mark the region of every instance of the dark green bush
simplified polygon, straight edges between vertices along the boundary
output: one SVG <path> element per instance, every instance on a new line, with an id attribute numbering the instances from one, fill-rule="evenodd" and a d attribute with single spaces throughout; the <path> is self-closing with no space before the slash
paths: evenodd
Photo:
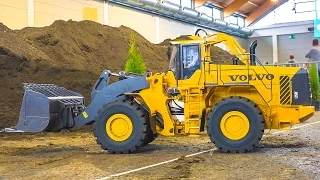
<path id="1" fill-rule="evenodd" d="M 312 95 L 312 99 L 314 100 L 318 100 L 319 98 L 319 80 L 316 64 L 312 63 L 311 65 L 310 63 L 309 69 L 308 67 L 309 72 L 311 88 Z"/>

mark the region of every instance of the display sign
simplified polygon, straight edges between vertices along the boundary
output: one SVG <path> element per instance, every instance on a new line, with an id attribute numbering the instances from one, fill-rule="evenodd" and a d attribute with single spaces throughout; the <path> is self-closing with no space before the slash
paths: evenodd
<path id="1" fill-rule="evenodd" d="M 289 37 L 289 39 L 295 39 L 296 37 L 296 35 L 294 34 L 290 34 Z"/>
<path id="2" fill-rule="evenodd" d="M 314 38 L 320 38 L 320 0 L 315 0 L 315 12 L 314 27 Z"/>

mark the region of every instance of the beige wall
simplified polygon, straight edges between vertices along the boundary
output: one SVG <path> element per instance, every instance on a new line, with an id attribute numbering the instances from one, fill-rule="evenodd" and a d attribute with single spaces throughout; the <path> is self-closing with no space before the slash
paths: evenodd
<path id="1" fill-rule="evenodd" d="M 36 27 L 47 26 L 51 24 L 58 19 L 65 20 L 69 20 L 71 19 L 77 21 L 81 21 L 87 18 L 83 15 L 88 15 L 88 13 L 85 13 L 89 7 L 89 17 L 91 11 L 91 16 L 95 16 L 95 10 L 96 12 L 96 16 L 95 20 L 100 23 L 103 23 L 103 2 L 98 0 L 97 1 L 93 0 L 34 0 L 34 22 Z"/>
<path id="2" fill-rule="evenodd" d="M 26 0 L 0 0 L 0 22 L 1 22 L 7 26 L 12 29 L 20 29 L 24 27 L 28 26 L 28 1 Z"/>
<path id="3" fill-rule="evenodd" d="M 152 42 L 156 42 L 156 17 L 150 14 L 145 13 L 136 11 L 122 6 L 116 5 L 109 3 L 108 8 L 108 24 L 109 26 L 118 27 L 122 25 L 123 25 L 132 29 L 136 31 L 142 35 L 147 39 Z"/>

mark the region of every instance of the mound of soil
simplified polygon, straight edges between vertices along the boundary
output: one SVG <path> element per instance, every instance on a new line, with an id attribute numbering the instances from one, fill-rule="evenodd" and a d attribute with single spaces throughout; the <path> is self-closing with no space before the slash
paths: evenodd
<path id="1" fill-rule="evenodd" d="M 164 40 L 163 42 L 159 43 L 159 45 L 165 46 L 169 46 L 170 42 L 170 41 L 177 40 L 191 40 L 193 39 L 189 38 L 189 35 L 181 35 L 181 36 L 174 38 L 176 39 L 171 39 L 169 38 Z"/>
<path id="2" fill-rule="evenodd" d="M 108 69 L 114 71 L 120 71 L 124 69 L 128 54 L 130 34 L 136 36 L 137 47 L 142 54 L 147 66 L 150 71 L 166 71 L 168 66 L 168 62 L 166 58 L 166 53 L 164 47 L 152 44 L 142 36 L 133 30 L 129 28 L 122 26 L 118 28 L 103 25 L 90 21 L 83 21 L 79 22 L 71 21 L 64 21 L 60 20 L 54 22 L 51 26 L 40 28 L 26 28 L 15 33 L 23 38 L 31 42 L 31 45 L 36 47 L 50 57 L 59 66 L 69 67 L 73 69 L 83 70 L 100 73 L 104 69 Z"/>
<path id="3" fill-rule="evenodd" d="M 153 44 L 148 41 L 142 36 L 133 30 L 123 26 L 118 28 L 106 26 L 90 21 L 83 21 L 79 22 L 71 21 L 56 21 L 50 26 L 39 28 L 25 28 L 21 30 L 12 30 L 0 23 L 0 92 L 1 96 L 0 103 L 1 108 L 0 115 L 0 129 L 12 126 L 16 124 L 18 120 L 23 96 L 24 92 L 23 87 L 23 83 L 52 83 L 80 93 L 85 96 L 86 104 L 90 103 L 90 95 L 92 87 L 102 71 L 106 69 L 116 72 L 124 70 L 125 64 L 128 54 L 130 35 L 134 35 L 136 39 L 137 47 L 140 51 L 145 61 L 148 70 L 154 72 L 163 72 L 167 71 L 169 62 L 166 53 L 166 48 L 162 46 Z"/>
<path id="4" fill-rule="evenodd" d="M 2 32 L 6 32 L 11 31 L 9 28 L 2 23 L 0 21 L 0 31 Z"/>

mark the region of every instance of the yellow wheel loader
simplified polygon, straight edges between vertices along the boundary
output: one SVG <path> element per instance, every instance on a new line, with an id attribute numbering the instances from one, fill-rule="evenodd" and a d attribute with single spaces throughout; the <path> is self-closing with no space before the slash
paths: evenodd
<path id="1" fill-rule="evenodd" d="M 258 145 L 266 129 L 284 129 L 307 120 L 314 114 L 314 108 L 311 104 L 311 96 L 308 71 L 298 67 L 281 67 L 263 66 L 255 55 L 256 41 L 251 44 L 249 54 L 242 48 L 233 37 L 220 33 L 200 36 L 200 29 L 194 35 L 188 36 L 185 40 L 171 41 L 172 53 L 168 72 L 162 73 L 149 73 L 145 75 L 122 73 L 115 74 L 107 70 L 103 71 L 93 88 L 91 96 L 91 102 L 88 107 L 84 107 L 84 99 L 82 95 L 54 85 L 38 84 L 25 84 L 25 94 L 22 106 L 20 118 L 15 130 L 25 132 L 52 131 L 58 131 L 62 129 L 75 129 L 87 124 L 94 124 L 94 135 L 101 147 L 112 153 L 133 153 L 140 147 L 152 142 L 160 134 L 164 136 L 184 135 L 197 136 L 206 132 L 217 148 L 223 152 L 238 153 L 248 152 Z M 220 43 L 224 44 L 234 56 L 228 63 L 219 57 L 213 57 L 210 53 L 210 47 Z M 109 84 L 110 76 L 119 76 L 119 81 Z M 178 102 L 184 102 L 182 107 Z M 184 116 L 182 120 L 177 116 Z"/>

